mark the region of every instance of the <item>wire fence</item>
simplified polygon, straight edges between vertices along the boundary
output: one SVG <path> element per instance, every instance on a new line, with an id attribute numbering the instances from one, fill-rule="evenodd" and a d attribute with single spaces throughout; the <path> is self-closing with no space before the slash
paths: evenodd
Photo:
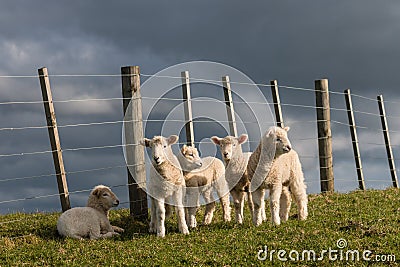
<path id="1" fill-rule="evenodd" d="M 315 104 L 305 104 L 289 103 L 284 101 L 285 97 L 290 98 L 290 94 L 297 94 L 314 93 L 317 89 L 282 85 L 278 86 L 283 89 L 281 98 L 284 111 L 285 123 L 291 126 L 294 132 L 291 138 L 300 156 L 306 176 L 306 181 L 310 187 L 317 188 L 321 181 L 318 176 L 318 155 L 317 146 L 318 138 L 312 125 L 321 121 L 314 119 L 295 119 L 297 114 L 307 110 L 314 114 L 316 109 Z M 368 120 L 363 120 L 364 124 L 358 124 L 354 126 L 360 130 L 360 142 L 363 146 L 361 150 L 363 160 L 368 163 L 364 165 L 367 170 L 369 164 L 377 167 L 377 160 L 387 160 L 384 153 L 376 154 L 363 153 L 363 149 L 368 152 L 372 146 L 384 149 L 386 143 L 377 141 L 372 141 L 367 137 L 372 134 L 383 134 L 378 125 L 381 114 L 355 108 L 353 111 L 356 116 L 367 116 Z M 137 146 L 141 144 L 125 144 L 115 143 L 98 145 L 62 147 L 62 152 L 81 152 L 108 153 L 107 150 L 114 149 L 118 150 L 115 154 L 120 154 L 116 164 L 108 166 L 102 164 L 92 168 L 73 169 L 71 164 L 71 170 L 66 170 L 66 175 L 88 174 L 98 172 L 106 172 L 116 170 L 125 170 L 127 166 L 123 157 L 122 149 L 127 146 Z M 343 141 L 337 149 L 334 142 L 333 150 L 337 160 L 335 168 L 335 181 L 337 185 L 350 183 L 352 187 L 345 190 L 356 189 L 355 169 L 351 171 L 344 171 L 337 167 L 346 164 L 354 158 L 349 152 L 352 140 L 348 138 L 347 143 Z M 11 176 L 0 176 L 0 191 L 2 196 L 12 188 L 6 184 L 10 183 L 20 189 L 24 189 L 24 182 L 28 187 L 31 180 L 39 187 L 43 178 L 55 177 L 58 173 L 50 172 L 42 174 L 29 173 L 29 175 Z M 23 150 L 16 150 L 22 147 L 17 145 L 7 148 L 1 147 L 0 154 L 0 165 L 9 164 L 2 161 L 11 160 L 20 164 L 28 157 L 43 155 L 50 155 L 56 151 L 47 149 L 30 151 L 30 146 L 23 146 Z M 27 132 L 35 137 L 34 131 L 46 130 L 50 127 L 44 124 L 28 124 L 25 119 L 22 125 L 6 125 L 10 122 L 15 123 L 12 119 L 7 119 L 7 114 L 0 122 L 0 139 L 3 143 L 7 143 L 7 137 L 18 132 Z M 62 118 L 57 126 L 61 132 L 70 129 L 81 129 L 91 127 L 101 127 L 114 126 L 121 129 L 125 121 L 116 115 L 116 119 L 101 121 L 94 121 L 70 123 L 63 123 Z M 333 140 L 335 140 L 335 129 L 341 129 L 337 131 L 349 135 L 346 128 L 353 126 L 346 121 L 348 109 L 345 107 L 338 106 L 331 107 L 332 117 L 330 121 L 333 125 Z M 79 99 L 74 98 L 56 99 L 52 103 L 56 105 L 63 104 L 77 103 L 83 105 L 89 102 L 113 102 L 115 106 L 128 99 L 121 97 L 83 97 Z M 0 198 L 0 211 L 6 211 L 7 205 L 17 202 L 27 202 L 40 199 L 59 197 L 60 193 L 52 193 L 33 194 L 23 197 Z M 12 116 L 19 111 L 26 114 L 24 106 L 37 105 L 43 105 L 45 101 L 36 100 L 26 101 L 20 101 L 14 100 L 0 102 L 0 108 L 6 111 L 13 110 Z M 122 74 L 90 74 L 86 75 L 74 74 L 61 74 L 57 75 L 49 75 L 50 78 L 122 78 Z M 33 79 L 38 79 L 40 75 L 2 75 L 0 79 L 0 98 L 2 94 L 2 81 L 6 80 Z M 142 100 L 144 104 L 148 101 L 159 101 L 184 102 L 185 98 L 175 97 L 156 97 L 142 96 Z M 113 189 L 125 188 L 133 184 L 119 182 L 127 177 L 118 179 L 118 183 L 112 180 L 104 180 Z M 386 180 L 374 178 L 379 175 L 379 171 L 372 171 L 367 174 L 366 182 L 382 184 Z M 272 85 L 259 83 L 254 84 L 237 81 L 230 81 L 231 85 L 238 86 L 247 85 L 270 88 Z M 186 123 L 186 120 L 146 119 L 142 122 L 151 123 L 163 123 L 167 122 Z M 367 102 L 376 104 L 377 100 L 366 96 L 351 94 L 359 102 Z M 181 76 L 171 76 L 140 74 L 146 78 L 171 79 L 182 79 Z M 233 100 L 235 105 L 245 104 L 250 106 L 255 105 L 265 105 L 266 103 L 255 101 L 241 101 Z M 86 183 L 87 188 L 83 187 L 69 192 L 72 195 L 90 192 L 92 187 Z M 195 78 L 190 78 L 190 82 L 207 83 L 221 83 L 221 81 Z M 396 129 L 388 130 L 394 140 L 400 140 L 400 130 Z M 191 98 L 192 103 L 204 103 L 215 100 Z M 332 96 L 344 97 L 345 93 L 337 91 L 329 91 Z M 384 103 L 398 106 L 400 102 L 385 99 Z M 246 125 L 257 124 L 253 119 L 239 122 Z M 195 124 L 211 123 L 209 120 L 194 120 Z M 400 119 L 400 116 L 393 116 L 387 115 L 387 119 L 394 120 Z M 259 141 L 254 138 L 248 142 L 256 145 Z M 38 109 L 36 111 L 38 117 L 43 116 L 43 112 Z M 212 142 L 202 141 L 195 144 L 211 144 Z M 120 202 L 122 206 L 131 202 L 127 200 Z M 229 120 L 222 120 L 218 123 L 229 123 Z M 390 179 L 387 177 L 386 186 L 390 185 Z M 393 147 L 398 148 L 399 144 L 394 142 Z M 0 225 L 14 222 L 0 222 Z M 93 179 L 92 184 L 96 184 L 97 180 Z M 271 100 L 268 105 L 274 105 Z M 99 141 L 105 142 L 105 138 Z"/>

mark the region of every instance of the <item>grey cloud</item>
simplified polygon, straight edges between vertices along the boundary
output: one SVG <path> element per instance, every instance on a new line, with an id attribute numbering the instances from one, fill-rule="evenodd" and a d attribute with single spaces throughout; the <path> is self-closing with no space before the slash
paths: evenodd
<path id="1" fill-rule="evenodd" d="M 370 0 L 344 1 L 254 1 L 249 3 L 241 1 L 204 1 L 198 2 L 176 1 L 25 1 L 1 1 L 0 20 L 0 75 L 36 75 L 38 67 L 48 66 L 50 74 L 118 74 L 122 65 L 140 65 L 142 73 L 151 74 L 171 65 L 190 60 L 208 60 L 225 63 L 243 71 L 258 83 L 267 83 L 272 79 L 278 79 L 279 84 L 313 89 L 315 79 L 329 77 L 331 90 L 342 92 L 345 88 L 351 88 L 352 92 L 373 98 L 382 92 L 387 100 L 400 101 L 398 93 L 400 42 L 399 32 L 400 28 L 399 5 L 396 1 L 379 2 Z M 54 100 L 121 97 L 120 77 L 91 78 L 51 77 Z M 96 103 L 56 103 L 57 120 L 59 125 L 121 120 L 122 110 L 120 101 Z M 60 128 L 63 148 L 85 147 L 121 143 L 121 124 L 102 127 Z M 355 177 L 349 145 L 349 133 L 347 127 L 333 124 L 335 161 L 335 174 L 338 179 L 337 188 L 342 191 L 357 187 L 355 182 L 346 183 L 343 178 Z M 49 149 L 46 129 L 23 132 L 0 132 L 0 154 Z M 53 173 L 51 155 L 37 157 L 0 158 L 3 178 Z M 42 105 L 0 106 L 0 128 L 45 125 Z M 123 164 L 122 152 L 117 149 L 100 151 L 65 153 L 66 166 L 71 170 L 75 170 Z M 39 83 L 36 78 L 20 79 L 2 79 L 0 81 L 0 102 L 41 100 Z M 289 135 L 294 139 L 316 137 L 315 124 L 299 123 L 295 122 L 315 120 L 315 110 L 283 105 L 284 120 L 293 127 Z M 1 201 L 31 194 L 55 194 L 55 179 L 53 177 L 25 182 L 23 191 L 12 188 L 21 187 L 20 183 L 0 183 Z M 73 174 L 69 185 L 73 190 L 88 189 L 98 182 L 124 183 L 126 178 L 125 169 L 95 173 Z M 360 130 L 360 142 L 382 142 L 379 118 L 356 113 L 356 123 L 373 129 Z M 365 144 L 362 148 L 368 178 L 388 179 L 387 162 L 369 160 L 376 154 L 373 146 Z M 0 212 L 15 209 L 58 209 L 58 198 L 51 198 L 0 206 Z M 288 104 L 314 105 L 314 93 L 280 88 L 281 101 Z M 313 158 L 302 158 L 311 193 L 319 191 L 318 160 Z M 377 113 L 376 102 L 363 99 L 353 98 L 356 110 Z M 396 116 L 400 116 L 398 104 L 387 104 L 391 130 L 398 131 L 399 125 Z M 301 155 L 316 154 L 315 142 L 293 140 Z M 336 95 L 331 97 L 333 107 L 344 109 L 344 96 Z M 347 122 L 346 112 L 332 110 L 332 118 L 338 121 Z M 86 193 L 73 195 L 73 204 L 82 205 L 86 200 Z M 208 134 L 203 127 L 196 125 L 197 135 L 202 138 Z M 391 136 L 395 146 L 399 141 L 399 135 L 395 131 Z M 264 87 L 264 95 L 271 101 L 269 87 Z M 119 192 L 126 201 L 126 188 L 118 188 Z M 155 123 L 148 133 L 160 131 Z M 379 182 L 367 182 L 371 186 L 380 186 Z M 379 157 L 384 154 L 383 146 L 379 151 Z M 223 134 L 219 127 L 218 134 Z"/>

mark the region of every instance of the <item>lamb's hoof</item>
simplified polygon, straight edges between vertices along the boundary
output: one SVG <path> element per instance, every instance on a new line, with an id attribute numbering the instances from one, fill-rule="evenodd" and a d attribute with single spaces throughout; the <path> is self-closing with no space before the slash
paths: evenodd
<path id="1" fill-rule="evenodd" d="M 281 224 L 280 221 L 275 221 L 277 222 L 273 222 L 274 227 L 275 226 L 279 226 Z"/>
<path id="2" fill-rule="evenodd" d="M 235 219 L 236 223 L 241 224 L 243 223 L 243 218 L 240 214 L 239 216 L 236 216 Z"/>
<path id="3" fill-rule="evenodd" d="M 156 227 L 151 227 L 150 225 L 149 232 L 150 233 L 156 233 L 157 232 L 155 228 Z"/>
<path id="4" fill-rule="evenodd" d="M 257 227 L 261 225 L 262 223 L 262 221 L 258 220 L 257 221 L 253 221 L 254 226 Z"/>
<path id="5" fill-rule="evenodd" d="M 124 229 L 116 226 L 113 226 L 113 229 L 115 232 L 122 233 L 125 231 Z"/>
<path id="6" fill-rule="evenodd" d="M 183 228 L 182 230 L 182 234 L 187 235 L 189 234 L 189 232 L 188 228 Z"/>
<path id="7" fill-rule="evenodd" d="M 165 232 L 157 232 L 157 237 L 164 238 L 165 236 Z"/>
<path id="8" fill-rule="evenodd" d="M 189 227 L 192 228 L 192 229 L 197 227 L 197 222 L 198 221 L 194 220 L 190 222 Z"/>
<path id="9" fill-rule="evenodd" d="M 210 225 L 211 223 L 212 222 L 207 220 L 203 222 L 203 225 Z"/>
<path id="10" fill-rule="evenodd" d="M 228 223 L 231 222 L 231 218 L 225 218 L 223 219 L 224 223 Z"/>
<path id="11" fill-rule="evenodd" d="M 281 220 L 281 222 L 285 222 L 288 221 L 288 216 L 280 216 Z"/>

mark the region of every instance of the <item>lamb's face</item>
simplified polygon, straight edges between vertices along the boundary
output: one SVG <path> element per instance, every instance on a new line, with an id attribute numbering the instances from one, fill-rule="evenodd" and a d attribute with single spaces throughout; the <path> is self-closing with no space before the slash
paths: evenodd
<path id="1" fill-rule="evenodd" d="M 278 127 L 274 127 L 269 131 L 272 131 L 273 136 L 275 145 L 275 157 L 282 155 L 282 154 L 290 152 L 292 148 L 291 144 L 288 138 L 287 133 L 288 132 L 290 128 L 288 127 L 282 128 Z"/>
<path id="2" fill-rule="evenodd" d="M 225 161 L 229 161 L 236 153 L 241 153 L 241 144 L 247 141 L 248 136 L 246 134 L 242 134 L 241 136 L 237 138 L 232 136 L 227 136 L 224 138 L 220 138 L 216 136 L 211 137 L 212 142 L 220 147 L 221 153 L 222 156 Z"/>
<path id="3" fill-rule="evenodd" d="M 96 197 L 99 203 L 101 203 L 101 206 L 107 209 L 107 210 L 113 207 L 115 207 L 119 205 L 119 200 L 115 194 L 113 193 L 109 187 L 101 185 L 95 187 L 91 193 L 92 195 Z"/>
<path id="4" fill-rule="evenodd" d="M 174 135 L 169 136 L 171 137 L 166 138 L 161 136 L 156 136 L 152 138 L 154 139 L 149 139 L 145 138 L 145 142 L 144 142 L 146 147 L 150 147 L 152 151 L 152 155 L 151 158 L 152 162 L 155 166 L 160 165 L 168 160 L 168 155 L 172 155 L 172 152 L 171 145 L 176 143 L 178 140 L 178 136 Z"/>
<path id="5" fill-rule="evenodd" d="M 190 146 L 188 146 L 184 145 L 181 149 L 181 153 L 183 156 L 185 160 L 186 161 L 182 164 L 184 169 L 189 170 L 196 169 L 202 166 L 203 163 L 202 160 L 199 155 L 197 148 Z"/>

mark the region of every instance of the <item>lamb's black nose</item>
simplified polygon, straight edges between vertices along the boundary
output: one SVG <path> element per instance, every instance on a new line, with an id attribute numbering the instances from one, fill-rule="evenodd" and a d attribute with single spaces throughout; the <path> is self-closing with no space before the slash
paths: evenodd
<path id="1" fill-rule="evenodd" d="M 285 146 L 285 150 L 288 152 L 290 152 L 292 148 L 290 147 L 292 146 L 289 145 Z"/>
<path id="2" fill-rule="evenodd" d="M 225 157 L 229 154 L 226 152 L 224 153 L 223 153 Z"/>

